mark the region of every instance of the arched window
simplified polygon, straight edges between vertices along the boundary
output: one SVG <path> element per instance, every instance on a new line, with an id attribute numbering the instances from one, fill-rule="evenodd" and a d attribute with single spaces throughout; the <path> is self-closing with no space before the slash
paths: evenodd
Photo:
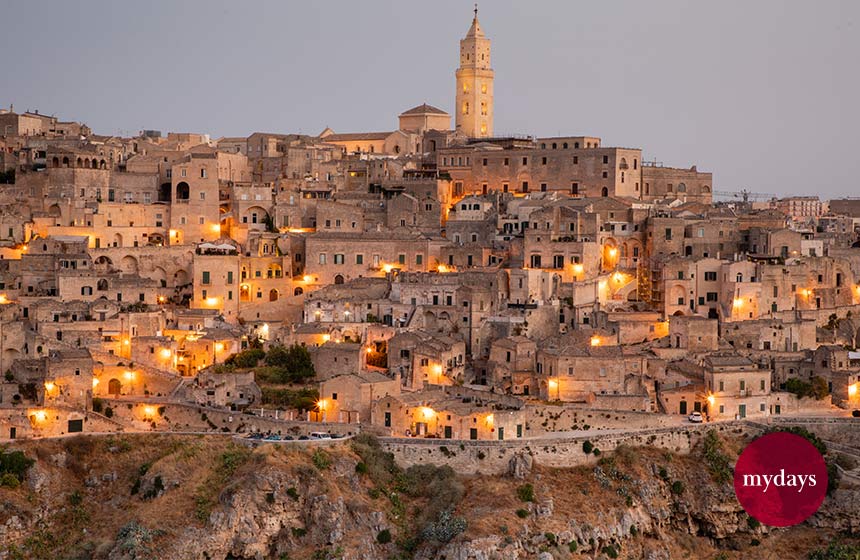
<path id="1" fill-rule="evenodd" d="M 334 284 L 343 284 L 344 282 L 344 277 L 341 275 L 339 274 L 334 277 Z"/>
<path id="2" fill-rule="evenodd" d="M 176 189 L 176 196 L 177 200 L 188 200 L 190 197 L 190 187 L 188 183 L 183 181 L 177 184 Z"/>
<path id="3" fill-rule="evenodd" d="M 603 187 L 601 191 L 601 196 L 604 197 L 608 197 L 608 189 L 607 187 Z"/>
<path id="4" fill-rule="evenodd" d="M 269 301 L 277 301 L 279 297 L 279 293 L 277 289 L 271 289 L 269 293 Z"/>
<path id="5" fill-rule="evenodd" d="M 394 151 L 397 155 L 398 154 L 400 153 L 400 149 L 399 145 L 395 145 L 394 147 Z"/>
<path id="6" fill-rule="evenodd" d="M 54 157 L 52 160 L 52 166 L 55 168 L 59 167 L 59 159 L 58 157 Z M 68 162 L 68 158 L 64 158 L 64 160 L 67 164 Z"/>
<path id="7" fill-rule="evenodd" d="M 105 279 L 100 279 L 97 283 L 97 290 L 100 291 L 106 291 L 108 288 L 108 281 Z"/>
<path id="8" fill-rule="evenodd" d="M 677 188 L 677 192 L 683 193 L 686 192 L 687 188 L 685 184 L 686 183 L 679 183 Z"/>
<path id="9" fill-rule="evenodd" d="M 302 295 L 303 293 L 303 289 L 300 287 L 296 287 L 294 290 L 294 296 Z"/>
<path id="10" fill-rule="evenodd" d="M 81 289 L 81 295 L 86 296 L 91 296 L 93 292 L 93 288 L 90 286 L 83 286 Z"/>

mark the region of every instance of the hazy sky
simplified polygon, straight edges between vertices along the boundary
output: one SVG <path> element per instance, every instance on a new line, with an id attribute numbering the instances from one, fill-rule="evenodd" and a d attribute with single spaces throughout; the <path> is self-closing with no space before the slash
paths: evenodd
<path id="1" fill-rule="evenodd" d="M 715 189 L 785 194 L 860 195 L 856 167 L 860 128 L 860 1 L 722 0 L 718 2 L 662 1 L 562 1 L 493 0 L 480 3 L 479 19 L 493 43 L 496 133 L 596 135 L 608 146 L 642 147 L 644 159 L 713 172 Z M 470 26 L 472 2 L 449 0 L 413 1 L 399 0 L 268 2 L 170 1 L 86 1 L 0 0 L 0 53 L 0 103 L 83 121 L 100 134 L 132 134 L 142 129 L 203 132 L 213 135 L 246 135 L 255 131 L 318 133 L 327 125 L 339 132 L 394 130 L 399 112 L 426 101 L 452 113 L 459 40 Z"/>

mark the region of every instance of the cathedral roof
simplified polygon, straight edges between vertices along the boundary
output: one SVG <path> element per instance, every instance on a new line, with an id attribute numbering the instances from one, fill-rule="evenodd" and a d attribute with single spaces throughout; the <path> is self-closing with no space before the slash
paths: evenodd
<path id="1" fill-rule="evenodd" d="M 399 116 L 410 115 L 433 114 L 448 115 L 445 111 L 432 106 L 424 102 L 423 104 L 412 108 L 404 112 Z"/>

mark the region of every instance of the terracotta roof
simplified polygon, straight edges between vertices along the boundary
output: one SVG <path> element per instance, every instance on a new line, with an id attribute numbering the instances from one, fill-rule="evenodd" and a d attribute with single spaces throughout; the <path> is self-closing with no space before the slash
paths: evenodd
<path id="1" fill-rule="evenodd" d="M 442 110 L 432 106 L 426 103 L 423 104 L 412 108 L 404 112 L 399 116 L 408 115 L 433 114 L 448 115 L 448 113 Z"/>
<path id="2" fill-rule="evenodd" d="M 333 134 L 326 136 L 322 139 L 325 142 L 340 141 L 383 140 L 389 137 L 394 132 L 368 132 L 364 133 L 349 133 Z"/>

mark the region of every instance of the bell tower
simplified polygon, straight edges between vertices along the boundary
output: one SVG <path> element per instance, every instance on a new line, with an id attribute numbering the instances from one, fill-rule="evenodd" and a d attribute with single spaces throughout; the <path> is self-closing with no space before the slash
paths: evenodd
<path id="1" fill-rule="evenodd" d="M 474 11 L 474 18 L 465 38 L 460 41 L 460 65 L 456 72 L 456 99 L 455 116 L 456 130 L 471 138 L 489 137 L 493 136 L 493 88 L 494 72 L 490 65 L 490 56 L 491 52 L 490 41 L 485 35 L 478 21 L 476 3 Z"/>

